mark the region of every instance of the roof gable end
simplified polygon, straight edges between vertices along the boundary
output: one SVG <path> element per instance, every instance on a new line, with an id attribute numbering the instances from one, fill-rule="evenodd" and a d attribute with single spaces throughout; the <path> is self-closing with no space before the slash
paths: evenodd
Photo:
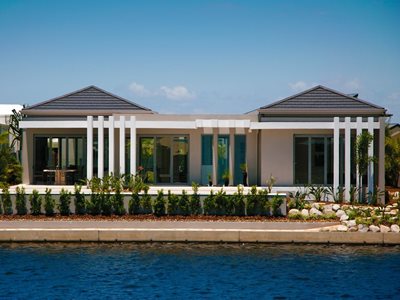
<path id="1" fill-rule="evenodd" d="M 118 96 L 92 85 L 82 89 L 36 104 L 26 108 L 25 111 L 40 110 L 56 110 L 60 111 L 67 110 L 74 110 L 78 111 L 85 110 L 107 110 L 112 111 L 131 110 L 151 112 L 151 109 L 139 105 L 128 100 Z"/>

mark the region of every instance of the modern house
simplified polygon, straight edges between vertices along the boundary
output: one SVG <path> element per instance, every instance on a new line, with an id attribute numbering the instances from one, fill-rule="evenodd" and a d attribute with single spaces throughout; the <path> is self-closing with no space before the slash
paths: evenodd
<path id="1" fill-rule="evenodd" d="M 374 135 L 374 141 L 368 153 L 377 157 L 376 163 L 371 163 L 366 181 L 371 191 L 375 185 L 384 190 L 384 137 L 386 112 L 384 108 L 362 100 L 356 95 L 348 95 L 323 86 L 318 86 L 247 113 L 232 115 L 181 115 L 159 114 L 150 109 L 117 96 L 94 86 L 85 88 L 23 109 L 24 118 L 20 125 L 24 129 L 23 144 L 23 182 L 27 184 L 71 184 L 83 178 L 102 177 L 106 174 L 135 174 L 139 167 L 148 182 L 158 185 L 187 185 L 194 181 L 206 185 L 211 181 L 215 185 L 223 185 L 224 174 L 229 173 L 229 184 L 265 185 L 266 180 L 272 175 L 276 178 L 276 185 L 289 187 L 310 184 L 318 184 L 335 187 L 344 186 L 348 197 L 349 186 L 358 184 L 357 170 L 354 161 L 354 145 L 357 136 L 365 129 Z M 243 169 L 248 173 L 248 182 L 244 182 Z"/>

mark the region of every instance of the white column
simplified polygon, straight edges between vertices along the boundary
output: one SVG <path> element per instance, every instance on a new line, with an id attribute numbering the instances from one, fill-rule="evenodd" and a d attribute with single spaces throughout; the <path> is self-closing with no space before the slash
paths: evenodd
<path id="1" fill-rule="evenodd" d="M 349 194 L 351 183 L 351 134 L 350 121 L 350 117 L 345 117 L 345 196 L 346 200 L 350 200 L 350 192 Z"/>
<path id="2" fill-rule="evenodd" d="M 130 121 L 130 172 L 132 175 L 136 175 L 136 118 L 135 116 L 131 116 Z"/>
<path id="3" fill-rule="evenodd" d="M 235 137 L 234 133 L 234 129 L 230 128 L 229 136 L 230 141 L 229 146 L 229 162 L 230 176 L 229 185 L 233 185 L 234 183 L 234 176 L 235 172 L 234 167 L 234 155 L 235 157 L 234 148 L 234 137 Z"/>
<path id="4" fill-rule="evenodd" d="M 339 121 L 339 117 L 334 117 L 334 137 L 333 164 L 333 186 L 335 193 L 339 185 L 340 179 L 339 181 L 340 176 L 339 172 L 340 158 L 340 151 L 339 147 L 340 135 Z"/>
<path id="5" fill-rule="evenodd" d="M 380 117 L 379 120 L 380 125 L 379 134 L 379 157 L 378 164 L 379 162 L 378 169 L 378 182 L 379 190 L 383 192 L 385 189 L 385 125 L 386 127 L 385 121 L 385 117 Z M 382 196 L 380 200 L 381 204 L 384 204 L 385 198 L 382 194 Z"/>
<path id="6" fill-rule="evenodd" d="M 373 192 L 374 188 L 374 162 L 370 162 L 369 164 L 368 171 L 368 190 L 369 192 Z M 374 138 L 374 127 L 373 129 L 374 123 L 374 118 L 372 117 L 368 117 L 368 131 Z M 368 156 L 370 157 L 374 156 L 374 141 L 372 141 L 368 150 Z"/>
<path id="7" fill-rule="evenodd" d="M 218 173 L 217 174 L 218 166 L 218 129 L 216 128 L 214 128 L 213 133 L 213 145 L 212 149 L 213 159 L 212 173 L 213 179 L 212 177 L 213 185 L 217 185 L 218 181 L 217 177 Z"/>
<path id="8" fill-rule="evenodd" d="M 126 174 L 125 173 L 125 116 L 120 116 L 120 130 L 119 128 L 120 135 L 119 140 L 120 144 L 119 145 L 119 160 L 120 164 L 119 169 L 120 175 Z"/>
<path id="9" fill-rule="evenodd" d="M 113 116 L 109 116 L 109 127 L 108 131 L 109 141 L 109 158 L 108 156 L 109 164 L 109 175 L 113 174 L 114 172 L 114 130 L 114 118 Z"/>
<path id="10" fill-rule="evenodd" d="M 87 167 L 87 176 L 86 176 L 88 180 L 92 179 L 93 175 L 93 116 L 87 116 Z"/>
<path id="11" fill-rule="evenodd" d="M 357 117 L 356 128 L 356 138 L 358 138 L 362 133 L 362 117 Z M 360 185 L 360 177 L 358 165 L 356 165 L 356 184 L 357 188 L 361 188 Z"/>
<path id="12" fill-rule="evenodd" d="M 103 178 L 104 174 L 104 116 L 99 116 L 98 119 L 98 178 Z"/>

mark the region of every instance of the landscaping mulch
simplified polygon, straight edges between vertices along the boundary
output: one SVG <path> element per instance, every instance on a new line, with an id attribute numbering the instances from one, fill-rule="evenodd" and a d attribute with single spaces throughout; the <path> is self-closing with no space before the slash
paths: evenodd
<path id="1" fill-rule="evenodd" d="M 0 221 L 22 221 L 26 220 L 33 221 L 37 220 L 38 221 L 142 221 L 146 222 L 161 221 L 178 221 L 176 222 L 189 221 L 228 222 L 312 222 L 310 223 L 319 222 L 338 222 L 338 220 L 327 220 L 323 219 L 301 220 L 290 219 L 286 217 L 255 216 L 207 216 L 203 215 L 183 216 L 156 216 L 151 214 L 147 215 L 131 215 L 115 216 L 117 215 L 107 216 L 78 215 L 62 216 L 58 214 L 52 216 L 38 215 L 40 216 L 26 215 L 0 215 Z"/>

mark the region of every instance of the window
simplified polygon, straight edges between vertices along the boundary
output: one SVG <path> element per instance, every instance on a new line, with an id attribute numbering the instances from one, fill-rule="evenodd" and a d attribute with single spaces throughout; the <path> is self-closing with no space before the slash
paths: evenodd
<path id="1" fill-rule="evenodd" d="M 209 181 L 212 181 L 213 163 L 213 156 L 212 152 L 213 148 L 213 135 L 202 135 L 201 140 L 201 182 L 204 186 L 205 185 L 209 184 Z"/>
<path id="2" fill-rule="evenodd" d="M 296 136 L 294 139 L 294 184 L 321 184 L 328 185 L 333 183 L 333 137 L 329 136 Z"/>

